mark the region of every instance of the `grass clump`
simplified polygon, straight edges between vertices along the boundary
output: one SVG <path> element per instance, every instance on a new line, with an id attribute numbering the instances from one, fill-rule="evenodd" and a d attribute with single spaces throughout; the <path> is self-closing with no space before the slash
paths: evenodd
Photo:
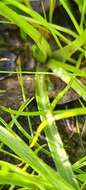
<path id="1" fill-rule="evenodd" d="M 86 164 L 86 156 L 79 158 L 75 163 L 71 164 L 67 153 L 64 147 L 64 144 L 58 129 L 56 121 L 67 118 L 80 116 L 81 115 L 86 115 L 86 108 L 85 104 L 86 98 L 86 86 L 81 81 L 79 77 L 81 76 L 86 77 L 86 72 L 81 70 L 86 54 L 86 26 L 85 22 L 86 4 L 84 0 L 81 2 L 78 0 L 74 2 L 66 0 L 62 0 L 58 1 L 52 0 L 49 1 L 49 10 L 45 12 L 43 0 L 42 3 L 43 14 L 36 12 L 31 6 L 31 1 L 1 0 L 0 3 L 0 14 L 3 18 L 0 23 L 7 23 L 11 25 L 16 25 L 22 32 L 24 34 L 31 39 L 32 48 L 31 49 L 33 56 L 37 63 L 37 67 L 35 72 L 29 71 L 22 72 L 21 67 L 21 60 L 17 60 L 19 66 L 16 72 L 18 76 L 19 81 L 23 98 L 23 102 L 17 111 L 11 108 L 5 107 L 0 105 L 0 110 L 9 113 L 11 117 L 11 121 L 8 123 L 0 116 L 0 150 L 3 154 L 8 155 L 12 158 L 17 160 L 17 164 L 9 163 L 6 161 L 0 160 L 0 182 L 2 190 L 5 184 L 9 190 L 15 189 L 46 190 L 86 190 L 86 171 L 82 170 Z M 34 98 L 27 98 L 25 94 L 23 79 L 22 78 L 23 74 L 30 74 L 28 73 L 35 75 L 35 96 L 38 110 L 30 111 L 28 107 L 33 103 Z M 71 87 L 82 99 L 81 103 L 70 109 L 56 106 L 61 98 L 67 93 Z M 58 94 L 54 98 L 51 103 L 48 94 L 48 80 L 51 75 L 58 77 L 67 84 L 65 88 Z M 53 21 L 56 7 L 62 7 L 71 23 L 70 28 L 67 27 L 63 21 L 64 26 L 61 26 Z M 40 152 L 52 159 L 53 166 L 49 166 L 46 162 L 39 158 L 39 154 Z M 20 116 L 27 117 L 28 121 L 28 125 L 30 129 L 26 130 L 19 121 Z M 37 130 L 34 132 L 31 121 L 35 117 L 39 117 L 41 123 L 37 126 Z M 44 132 L 43 136 L 46 141 L 42 145 L 38 140 L 39 136 L 41 136 L 41 132 Z M 73 13 L 76 9 L 77 6 L 80 19 L 77 19 Z M 54 40 L 56 48 L 52 48 L 50 44 L 51 37 Z M 83 147 L 82 132 L 79 131 L 79 136 Z M 19 135 L 15 130 L 15 126 L 20 131 L 22 135 Z M 44 35 L 45 30 L 48 35 Z M 0 71 L 2 73 L 6 73 L 6 71 Z M 9 147 L 9 150 L 3 147 Z"/>

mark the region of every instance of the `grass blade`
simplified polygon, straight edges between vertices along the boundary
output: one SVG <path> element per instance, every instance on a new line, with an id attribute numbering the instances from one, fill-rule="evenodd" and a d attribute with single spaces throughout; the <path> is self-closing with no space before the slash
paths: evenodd
<path id="1" fill-rule="evenodd" d="M 57 61 L 53 59 L 54 60 L 50 60 L 47 65 L 47 67 L 53 71 L 53 73 L 57 74 L 55 75 L 61 78 L 64 82 L 68 84 L 70 82 L 71 78 L 70 74 L 66 71 L 61 66 L 59 67 L 58 61 Z M 83 85 L 81 81 L 75 78 L 73 81 L 72 85 L 71 86 L 83 99 L 84 100 L 86 101 L 86 86 L 84 84 Z"/>
<path id="2" fill-rule="evenodd" d="M 51 153 L 53 159 L 55 163 L 55 165 L 60 175 L 77 189 L 79 189 L 78 185 L 75 179 L 73 174 L 71 165 L 68 159 L 68 157 L 63 146 L 63 144 L 60 137 L 59 133 L 57 129 L 57 127 L 53 119 L 53 114 L 49 111 L 50 107 L 50 103 L 48 97 L 45 83 L 45 79 L 43 75 L 39 76 L 37 74 L 35 78 L 36 82 L 36 97 L 38 105 L 39 112 L 41 110 L 45 111 L 45 116 L 42 116 L 41 114 L 41 120 L 43 121 L 47 119 L 48 121 L 48 126 L 45 128 L 44 129 L 48 143 Z"/>
<path id="3" fill-rule="evenodd" d="M 18 155 L 19 155 L 21 159 L 22 158 L 23 161 L 27 163 L 38 173 L 51 185 L 52 185 L 54 190 L 63 190 L 64 187 L 64 190 L 75 190 L 75 188 L 73 187 L 59 176 L 57 173 L 41 160 L 37 157 L 35 153 L 31 150 L 23 140 L 15 134 L 11 133 L 11 132 L 0 125 L 0 141 L 2 141 L 4 143 L 10 148 Z"/>
<path id="4" fill-rule="evenodd" d="M 49 45 L 47 41 L 38 30 L 37 30 L 30 24 L 23 18 L 25 17 L 23 17 L 10 8 L 2 2 L 0 2 L 0 14 L 5 17 L 9 20 L 13 22 L 14 23 L 28 35 L 31 37 L 39 48 L 39 49 L 42 53 L 44 57 L 44 62 L 46 59 L 48 54 L 49 55 L 51 54 L 51 50 Z"/>

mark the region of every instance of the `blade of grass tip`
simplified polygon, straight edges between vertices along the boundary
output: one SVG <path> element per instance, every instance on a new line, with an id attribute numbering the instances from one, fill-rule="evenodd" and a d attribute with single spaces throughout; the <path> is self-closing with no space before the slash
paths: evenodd
<path id="1" fill-rule="evenodd" d="M 47 126 L 48 122 L 47 120 L 44 120 L 38 127 L 35 135 L 32 140 L 31 145 L 30 143 L 30 148 L 32 148 L 37 142 L 39 136 L 43 129 Z"/>
<path id="2" fill-rule="evenodd" d="M 73 187 L 63 179 L 51 168 L 41 160 L 40 160 L 28 146 L 18 135 L 15 135 L 9 131 L 5 128 L 3 128 L 0 124 L 0 140 L 4 143 L 10 148 L 28 164 L 38 173 L 51 185 L 52 185 L 54 190 L 63 190 L 64 187 L 64 190 L 75 190 L 75 188 Z"/>
<path id="3" fill-rule="evenodd" d="M 52 22 L 54 10 L 56 2 L 56 0 L 50 0 L 50 4 L 49 15 L 49 22 Z"/>
<path id="4" fill-rule="evenodd" d="M 68 159 L 68 157 L 63 146 L 63 144 L 58 131 L 57 128 L 56 124 L 55 124 L 53 115 L 50 111 L 50 103 L 48 97 L 45 83 L 45 79 L 43 75 L 42 76 L 38 76 L 37 73 L 35 78 L 36 82 L 36 98 L 38 106 L 39 111 L 42 110 L 46 111 L 45 112 L 45 116 L 40 115 L 41 120 L 44 121 L 40 126 L 35 137 L 37 138 L 34 140 L 37 140 L 39 134 L 42 128 L 44 128 L 44 129 L 48 143 L 51 153 L 53 159 L 55 163 L 57 169 L 60 175 L 71 184 L 78 189 L 79 189 L 78 185 L 75 179 L 73 174 L 71 165 Z M 47 125 L 47 121 L 48 119 L 48 123 Z M 47 114 L 46 112 L 47 110 Z M 46 129 L 45 127 L 46 125 Z"/>

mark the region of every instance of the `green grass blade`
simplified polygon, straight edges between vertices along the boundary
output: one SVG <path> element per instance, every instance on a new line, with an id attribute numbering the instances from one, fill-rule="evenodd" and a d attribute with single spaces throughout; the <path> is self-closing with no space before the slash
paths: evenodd
<path id="1" fill-rule="evenodd" d="M 42 190 L 45 190 L 43 182 L 44 182 L 44 179 L 42 183 L 42 179 L 41 181 L 40 177 L 35 176 L 27 174 L 27 173 L 22 171 L 22 170 L 15 166 L 9 163 L 2 161 L 0 161 L 0 184 L 4 184 L 17 185 L 19 186 L 33 188 L 31 187 L 35 188 L 37 187 Z"/>
<path id="2" fill-rule="evenodd" d="M 79 8 L 80 12 L 82 12 L 83 4 L 83 0 L 75 0 L 75 1 L 77 4 Z"/>
<path id="3" fill-rule="evenodd" d="M 71 2 L 68 0 L 60 0 L 60 1 L 64 8 L 67 12 L 75 27 L 77 32 L 80 34 L 82 30 L 81 29 L 73 14 L 71 8 L 72 10 Z"/>
<path id="4" fill-rule="evenodd" d="M 57 111 L 54 111 L 54 115 L 55 113 L 54 118 L 56 120 L 58 120 L 71 117 L 81 115 L 86 115 L 86 108 L 85 107 L 83 108 L 79 108 L 71 109 L 60 111 L 61 110 Z"/>
<path id="5" fill-rule="evenodd" d="M 81 14 L 80 26 L 82 30 L 84 27 L 85 16 L 86 8 L 86 1 L 84 0 L 83 3 Z"/>
<path id="6" fill-rule="evenodd" d="M 7 2 L 6 3 L 14 5 L 14 6 L 23 11 L 27 14 L 31 16 L 31 17 L 35 19 L 33 22 L 33 24 L 35 20 L 36 24 L 39 24 L 39 28 L 40 28 L 40 24 L 41 25 L 46 28 L 48 29 L 55 39 L 59 47 L 60 42 L 59 41 L 59 40 L 56 35 L 58 34 L 59 37 L 59 35 L 63 37 L 64 40 L 66 40 L 63 35 L 60 34 L 60 32 L 56 31 L 53 26 L 52 28 L 47 21 L 46 22 L 46 18 L 45 20 L 41 15 L 29 8 L 20 3 L 15 1 L 16 0 L 10 1 L 12 0 L 6 0 L 3 2 Z M 47 52 L 47 49 L 46 50 Z"/>
<path id="7" fill-rule="evenodd" d="M 86 30 L 84 30 L 81 34 L 80 36 L 79 36 L 72 42 L 68 45 L 62 48 L 63 49 L 56 50 L 55 53 L 54 51 L 52 56 L 57 59 L 61 61 L 62 61 L 66 62 L 64 61 L 69 60 L 70 57 L 78 50 L 80 50 L 81 46 L 85 45 L 86 43 Z M 82 49 L 81 48 L 81 52 L 82 50 L 85 56 L 86 51 Z"/>
<path id="8" fill-rule="evenodd" d="M 49 22 L 52 22 L 54 9 L 55 7 L 56 0 L 50 0 L 50 4 L 49 15 Z"/>
<path id="9" fill-rule="evenodd" d="M 84 166 L 86 166 L 86 156 L 83 157 L 76 162 L 74 163 L 72 167 L 74 171 L 75 171 L 80 168 Z"/>
<path id="10" fill-rule="evenodd" d="M 49 69 L 51 69 L 53 72 L 54 74 L 55 72 L 56 76 L 60 77 L 64 82 L 68 84 L 70 82 L 71 78 L 70 74 L 66 71 L 61 66 L 59 67 L 58 61 L 57 61 L 53 59 L 54 60 L 50 60 L 47 65 Z M 72 85 L 71 86 L 83 99 L 84 100 L 86 101 L 86 86 L 84 84 L 83 85 L 81 81 L 75 78 L 73 81 Z"/>
<path id="11" fill-rule="evenodd" d="M 30 24 L 23 18 L 25 17 L 23 17 L 10 8 L 6 5 L 5 4 L 5 3 L 0 2 L 0 14 L 5 17 L 9 20 L 13 22 L 14 23 L 28 35 L 32 38 L 39 48 L 43 54 L 44 56 L 44 62 L 46 59 L 48 54 L 49 55 L 51 54 L 51 50 L 49 45 L 45 38 L 42 35 L 39 31 L 38 31 Z"/>
<path id="12" fill-rule="evenodd" d="M 19 156 L 20 156 L 20 159 L 21 157 L 23 161 L 27 163 L 37 172 L 51 185 L 52 185 L 54 190 L 63 190 L 64 187 L 64 190 L 75 190 L 75 188 L 73 187 L 59 176 L 57 173 L 41 160 L 37 157 L 35 153 L 29 148 L 25 142 L 21 139 L 16 134 L 12 133 L 0 125 L 0 141 L 2 141 L 4 143 L 10 148 Z"/>
<path id="13" fill-rule="evenodd" d="M 0 110 L 4 111 L 11 114 L 19 116 L 21 115 L 22 116 L 39 116 L 41 114 L 45 114 L 42 112 L 35 111 L 29 112 L 27 110 L 27 112 L 19 110 L 15 110 L 7 108 L 8 107 L 0 106 Z"/>
<path id="14" fill-rule="evenodd" d="M 18 118 L 18 116 L 11 116 L 14 118 L 7 124 L 0 116 L 0 120 L 1 124 L 4 124 L 2 125 L 9 129 L 10 128 L 11 129 L 15 123 L 16 125 L 21 132 L 22 132 L 25 137 L 26 135 L 26 138 L 30 141 L 32 141 L 32 137 L 29 135 L 30 134 L 26 132 L 17 120 Z M 45 153 L 45 154 L 49 156 L 50 154 L 50 152 L 46 150 L 46 149 L 41 147 L 38 143 L 36 143 L 36 147 L 40 149 L 41 149 L 41 151 Z M 22 107 L 26 105 L 24 103 Z M 0 149 L 0 151 L 1 151 L 1 150 Z M 7 151 L 7 153 L 8 153 L 8 152 Z"/>
<path id="15" fill-rule="evenodd" d="M 78 185 L 75 179 L 73 174 L 71 165 L 68 159 L 68 157 L 63 146 L 63 144 L 58 131 L 57 128 L 57 127 L 53 119 L 53 114 L 49 111 L 50 107 L 50 104 L 45 83 L 45 79 L 43 75 L 41 76 L 36 75 L 35 79 L 36 81 L 36 97 L 39 110 L 39 111 L 41 110 L 45 111 L 45 116 L 42 116 L 41 114 L 41 120 L 43 121 L 47 119 L 48 121 L 48 126 L 45 128 L 44 129 L 48 143 L 51 153 L 53 159 L 55 163 L 55 165 L 60 175 L 77 189 L 79 189 Z"/>

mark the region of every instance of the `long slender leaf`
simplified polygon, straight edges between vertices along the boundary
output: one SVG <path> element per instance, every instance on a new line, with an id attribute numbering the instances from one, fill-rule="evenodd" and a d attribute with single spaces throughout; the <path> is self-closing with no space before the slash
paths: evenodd
<path id="1" fill-rule="evenodd" d="M 57 173 L 41 160 L 37 157 L 33 151 L 27 146 L 27 144 L 16 135 L 12 133 L 6 129 L 4 128 L 0 125 L 0 141 L 2 141 L 4 143 L 10 148 L 18 155 L 22 158 L 23 161 L 27 163 L 39 173 L 48 183 L 53 186 L 54 190 L 63 190 L 64 187 L 64 190 L 75 190 L 75 188 L 73 187 L 59 176 Z"/>
<path id="2" fill-rule="evenodd" d="M 30 175 L 25 172 L 22 171 L 22 170 L 15 166 L 9 163 L 2 161 L 0 161 L 0 184 L 4 184 L 17 185 L 22 187 L 35 188 L 37 187 L 42 190 L 45 190 L 44 183 L 45 183 L 47 182 L 43 180 L 43 181 L 40 179 L 41 178 L 33 175 Z M 52 187 L 51 185 L 50 188 Z M 48 186 L 48 183 L 47 184 Z"/>
<path id="3" fill-rule="evenodd" d="M 60 175 L 72 185 L 78 189 L 79 189 L 78 185 L 75 179 L 73 174 L 71 165 L 68 159 L 68 157 L 63 146 L 63 144 L 58 131 L 57 128 L 57 127 L 53 119 L 53 115 L 50 111 L 49 113 L 50 105 L 50 103 L 48 97 L 46 88 L 45 79 L 43 75 L 41 76 L 36 75 L 35 79 L 36 81 L 36 97 L 38 105 L 39 111 L 42 110 L 46 111 L 45 112 L 45 116 L 42 116 L 41 114 L 41 120 L 43 121 L 47 119 L 48 121 L 48 126 L 44 129 L 49 146 L 51 153 L 52 156 L 55 163 L 55 165 Z"/>
<path id="4" fill-rule="evenodd" d="M 60 68 L 58 62 L 59 61 L 57 61 L 53 59 L 49 61 L 47 65 L 47 67 L 53 71 L 56 75 L 57 76 L 61 78 L 64 82 L 68 84 L 70 82 L 71 78 L 70 74 L 64 69 L 63 69 L 60 64 Z M 73 81 L 72 85 L 70 86 L 83 98 L 86 102 L 86 86 L 84 84 L 83 85 L 81 81 L 75 78 Z"/>
<path id="5" fill-rule="evenodd" d="M 70 57 L 78 50 L 80 50 L 81 46 L 82 46 L 86 44 L 86 28 L 81 34 L 80 36 L 79 36 L 72 42 L 68 45 L 62 48 L 55 51 L 54 51 L 52 56 L 56 59 L 61 60 L 59 61 L 64 61 L 64 63 L 67 59 L 68 61 Z M 86 51 L 83 49 L 81 49 L 81 52 L 82 50 L 85 55 Z"/>
<path id="6" fill-rule="evenodd" d="M 25 20 L 24 17 L 23 17 L 10 8 L 2 2 L 0 2 L 0 14 L 5 17 L 9 20 L 16 24 L 19 27 L 28 35 L 32 38 L 39 48 L 43 54 L 44 56 L 44 62 L 46 59 L 48 54 L 49 55 L 51 54 L 51 50 L 49 45 L 45 38 L 43 37 L 41 33 L 37 31 L 34 27 Z"/>
<path id="7" fill-rule="evenodd" d="M 71 1 L 67 0 L 60 0 L 60 1 L 67 12 L 75 27 L 78 33 L 80 34 L 82 30 L 81 29 L 78 23 L 73 14 L 71 8 L 72 10 Z"/>

